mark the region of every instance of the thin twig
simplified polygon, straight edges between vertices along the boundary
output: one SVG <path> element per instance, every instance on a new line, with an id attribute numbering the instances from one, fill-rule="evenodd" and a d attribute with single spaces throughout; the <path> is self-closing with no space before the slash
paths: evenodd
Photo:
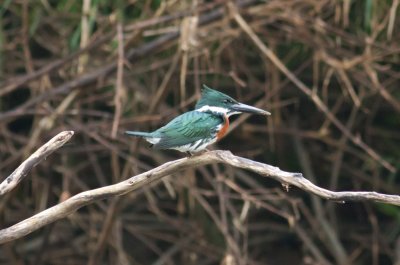
<path id="1" fill-rule="evenodd" d="M 117 25 L 118 52 L 117 73 L 117 78 L 115 87 L 114 106 L 115 104 L 114 120 L 112 125 L 111 136 L 114 140 L 116 138 L 119 125 L 121 117 L 122 109 L 122 105 L 124 101 L 123 80 L 124 61 L 124 57 L 123 26 L 120 21 Z"/>
<path id="2" fill-rule="evenodd" d="M 354 144 L 358 146 L 365 151 L 368 155 L 387 169 L 392 172 L 396 171 L 395 167 L 376 152 L 363 141 L 358 137 L 354 135 L 337 119 L 323 102 L 318 95 L 309 88 L 290 71 L 271 49 L 268 48 L 255 33 L 248 24 L 243 18 L 237 10 L 237 7 L 230 3 L 228 5 L 233 17 L 238 24 L 265 56 L 271 60 L 281 72 L 285 74 L 296 86 L 312 100 L 319 110 L 323 112 L 329 120 L 349 138 Z"/>

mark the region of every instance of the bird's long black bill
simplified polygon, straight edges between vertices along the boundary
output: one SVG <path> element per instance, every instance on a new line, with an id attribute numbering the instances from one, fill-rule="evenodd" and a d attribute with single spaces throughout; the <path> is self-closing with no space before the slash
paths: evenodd
<path id="1" fill-rule="evenodd" d="M 255 107 L 240 103 L 236 104 L 234 104 L 231 108 L 236 111 L 244 113 L 250 113 L 262 115 L 271 115 L 271 113 L 269 112 Z"/>

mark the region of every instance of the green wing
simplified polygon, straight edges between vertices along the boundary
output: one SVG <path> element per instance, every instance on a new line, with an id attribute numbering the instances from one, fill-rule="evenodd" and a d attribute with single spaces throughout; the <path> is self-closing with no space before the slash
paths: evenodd
<path id="1" fill-rule="evenodd" d="M 164 149 L 172 148 L 178 146 L 189 144 L 197 141 L 201 139 L 214 137 L 217 132 L 215 128 L 223 122 L 223 118 L 212 114 L 195 111 L 191 111 L 183 114 L 177 117 L 170 122 L 166 125 L 160 128 L 153 133 L 161 138 L 160 142 L 154 145 L 155 148 Z"/>

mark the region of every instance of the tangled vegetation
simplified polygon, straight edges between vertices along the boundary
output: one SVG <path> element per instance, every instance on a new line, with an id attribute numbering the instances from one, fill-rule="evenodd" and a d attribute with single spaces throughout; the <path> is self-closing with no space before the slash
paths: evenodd
<path id="1" fill-rule="evenodd" d="M 123 133 L 126 129 L 149 131 L 160 127 L 174 117 L 193 108 L 203 83 L 230 95 L 241 101 L 271 111 L 269 118 L 243 115 L 231 119 L 231 133 L 212 148 L 231 150 L 234 154 L 277 166 L 286 171 L 301 172 L 311 181 L 329 190 L 372 191 L 399 195 L 400 120 L 399 59 L 400 28 L 398 0 L 264 0 L 211 1 L 199 0 L 131 0 L 127 1 L 85 0 L 81 1 L 59 0 L 6 0 L 0 2 L 0 180 L 5 179 L 23 160 L 60 131 L 72 130 L 76 133 L 71 141 L 39 164 L 15 190 L 0 198 L 0 228 L 8 227 L 80 192 L 116 183 L 182 156 L 179 152 L 153 150 L 142 140 L 126 137 Z M 122 196 L 98 202 L 23 238 L 0 246 L 0 264 L 346 264 L 400 264 L 400 209 L 395 206 L 367 202 L 341 204 L 326 201 L 294 188 L 287 191 L 278 183 L 244 170 L 216 164 L 173 174 L 159 182 Z"/>

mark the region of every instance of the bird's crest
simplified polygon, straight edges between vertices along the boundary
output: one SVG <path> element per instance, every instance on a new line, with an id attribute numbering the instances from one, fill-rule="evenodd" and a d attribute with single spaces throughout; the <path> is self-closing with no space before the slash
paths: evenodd
<path id="1" fill-rule="evenodd" d="M 200 100 L 196 103 L 195 109 L 199 109 L 205 106 L 227 108 L 229 105 L 237 103 L 237 101 L 225 94 L 215 90 L 203 84 L 202 92 Z"/>

